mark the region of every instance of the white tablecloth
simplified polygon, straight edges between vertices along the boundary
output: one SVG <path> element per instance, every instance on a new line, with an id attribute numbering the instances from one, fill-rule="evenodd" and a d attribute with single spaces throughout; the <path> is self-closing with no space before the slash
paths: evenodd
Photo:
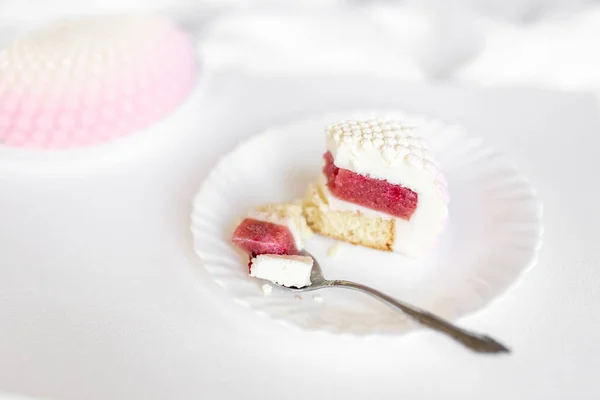
<path id="1" fill-rule="evenodd" d="M 600 164 L 597 152 L 600 118 L 592 95 L 566 94 L 530 88 L 484 89 L 472 86 L 412 84 L 376 79 L 327 76 L 296 78 L 264 78 L 224 74 L 203 77 L 197 130 L 174 133 L 171 145 L 153 149 L 119 165 L 109 165 L 92 175 L 67 174 L 41 175 L 15 172 L 0 174 L 0 244 L 0 389 L 57 399 L 236 399 L 410 398 L 513 399 L 595 399 L 599 398 L 600 344 L 596 339 L 600 328 L 600 266 L 596 248 L 600 223 L 600 190 L 595 183 Z M 188 217 L 194 192 L 217 158 L 243 139 L 272 125 L 317 112 L 375 106 L 403 108 L 459 123 L 512 155 L 531 178 L 545 206 L 546 239 L 537 265 L 514 291 L 483 312 L 460 321 L 463 326 L 493 334 L 515 348 L 509 357 L 482 357 L 470 353 L 438 334 L 423 332 L 392 340 L 370 341 L 322 337 L 286 330 L 237 306 L 209 278 L 192 252 Z"/>

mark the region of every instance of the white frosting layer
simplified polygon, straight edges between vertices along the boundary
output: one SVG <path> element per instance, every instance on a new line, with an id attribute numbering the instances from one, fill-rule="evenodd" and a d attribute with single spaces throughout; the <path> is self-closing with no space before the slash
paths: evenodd
<path id="1" fill-rule="evenodd" d="M 392 250 L 412 256 L 420 256 L 433 246 L 436 237 L 444 227 L 447 216 L 447 208 L 448 198 L 445 179 L 429 151 L 427 142 L 421 135 L 427 131 L 427 121 L 411 120 L 407 118 L 405 121 L 374 120 L 362 121 L 344 121 L 326 128 L 327 148 L 332 155 L 336 166 L 356 173 L 407 187 L 418 194 L 418 202 L 416 210 L 408 221 L 337 199 L 328 192 L 330 205 L 334 209 L 345 209 L 360 211 L 366 215 L 373 213 L 389 218 L 395 218 L 395 238 Z"/>
<path id="2" fill-rule="evenodd" d="M 274 255 L 263 254 L 253 258 L 250 270 L 250 276 L 268 280 L 274 283 L 288 287 L 305 287 L 311 285 L 310 277 L 313 264 L 313 258 L 304 256 Z"/>
<path id="3" fill-rule="evenodd" d="M 288 227 L 294 239 L 297 250 L 303 250 L 305 240 L 308 239 L 311 234 L 310 228 L 307 227 L 306 221 L 302 214 L 302 209 L 300 205 L 292 204 L 268 204 L 258 208 L 249 214 L 248 217 L 256 220 L 268 222 Z"/>

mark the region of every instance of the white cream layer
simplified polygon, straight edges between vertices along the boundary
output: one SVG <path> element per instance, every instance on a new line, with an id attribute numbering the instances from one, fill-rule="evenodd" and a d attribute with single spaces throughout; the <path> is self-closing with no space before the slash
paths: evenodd
<path id="1" fill-rule="evenodd" d="M 250 276 L 271 281 L 271 282 L 288 287 L 305 287 L 311 285 L 310 277 L 313 264 L 313 258 L 304 256 L 276 255 L 263 254 L 253 258 L 250 270 Z"/>

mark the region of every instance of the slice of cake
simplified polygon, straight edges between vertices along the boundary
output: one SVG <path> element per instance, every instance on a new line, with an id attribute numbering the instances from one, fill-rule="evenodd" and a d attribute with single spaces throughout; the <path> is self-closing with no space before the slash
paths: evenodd
<path id="1" fill-rule="evenodd" d="M 310 187 L 303 204 L 304 212 L 308 225 L 316 232 L 352 243 L 387 251 L 394 251 L 415 257 L 421 256 L 432 247 L 445 224 L 448 200 L 445 180 L 429 152 L 426 140 L 421 136 L 424 126 L 407 121 L 399 122 L 379 119 L 364 121 L 346 121 L 326 127 L 327 150 L 322 174 L 318 182 Z"/>
<path id="2" fill-rule="evenodd" d="M 277 284 L 290 287 L 302 287 L 310 285 L 310 275 L 313 261 L 311 257 L 306 257 L 299 254 L 304 246 L 304 242 L 312 233 L 308 227 L 300 205 L 292 204 L 270 204 L 258 208 L 240 223 L 235 230 L 232 237 L 233 244 L 250 256 L 249 271 L 250 276 L 268 280 Z"/>

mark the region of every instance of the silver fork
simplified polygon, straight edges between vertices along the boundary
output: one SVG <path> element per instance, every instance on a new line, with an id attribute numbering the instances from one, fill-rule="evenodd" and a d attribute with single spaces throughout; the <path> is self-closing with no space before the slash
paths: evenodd
<path id="1" fill-rule="evenodd" d="M 489 336 L 471 332 L 456 326 L 451 323 L 428 312 L 403 302 L 397 300 L 379 291 L 367 286 L 353 282 L 344 280 L 328 280 L 324 277 L 320 266 L 318 262 L 311 254 L 302 249 L 301 254 L 305 256 L 310 256 L 313 260 L 313 265 L 311 273 L 311 278 L 312 285 L 302 288 L 286 288 L 295 292 L 305 292 L 334 287 L 351 289 L 368 294 L 397 310 L 402 312 L 414 320 L 422 325 L 442 333 L 452 338 L 475 352 L 486 353 L 509 353 L 509 349 Z"/>

